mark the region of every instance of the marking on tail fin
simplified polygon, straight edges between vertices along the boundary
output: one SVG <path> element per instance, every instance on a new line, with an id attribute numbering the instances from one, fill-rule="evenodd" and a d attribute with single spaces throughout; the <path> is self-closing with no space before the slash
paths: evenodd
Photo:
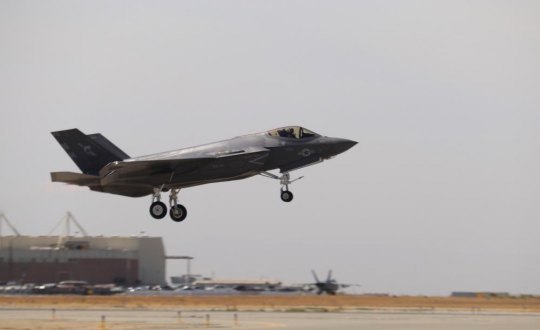
<path id="1" fill-rule="evenodd" d="M 124 159 L 127 155 L 99 134 L 94 135 L 89 137 L 77 129 L 69 129 L 67 130 L 52 132 L 52 134 L 62 147 L 84 174 L 97 175 L 103 167 L 112 162 Z"/>
<path id="2" fill-rule="evenodd" d="M 95 152 L 92 150 L 92 146 L 90 145 L 83 145 L 82 143 L 78 143 L 78 144 L 86 154 L 90 156 L 95 157 L 97 156 Z"/>

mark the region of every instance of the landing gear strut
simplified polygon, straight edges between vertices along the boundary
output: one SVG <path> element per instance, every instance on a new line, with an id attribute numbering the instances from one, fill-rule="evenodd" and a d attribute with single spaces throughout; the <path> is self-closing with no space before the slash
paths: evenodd
<path id="1" fill-rule="evenodd" d="M 292 180 L 290 179 L 290 175 L 288 172 L 284 172 L 281 177 L 268 172 L 261 172 L 260 175 L 270 178 L 278 180 L 280 180 L 280 184 L 282 185 L 281 190 L 281 194 L 280 194 L 282 201 L 287 202 L 291 202 L 293 199 L 293 193 L 289 191 L 288 185 L 291 184 L 296 181 L 303 178 L 303 176 L 300 177 Z"/>
<path id="2" fill-rule="evenodd" d="M 169 203 L 171 208 L 169 214 L 172 220 L 176 222 L 179 222 L 184 221 L 187 215 L 187 211 L 186 208 L 182 205 L 178 203 L 177 199 L 178 193 L 180 189 L 171 189 L 171 191 L 169 199 Z"/>
<path id="3" fill-rule="evenodd" d="M 170 209 L 169 214 L 172 220 L 176 222 L 180 222 L 184 220 L 187 216 L 187 212 L 186 208 L 182 205 L 178 203 L 178 193 L 180 189 L 171 189 L 169 200 Z M 150 215 L 156 219 L 160 219 L 164 218 L 167 213 L 167 207 L 165 203 L 161 202 L 161 193 L 163 186 L 159 188 L 154 188 L 154 192 L 152 196 L 152 203 L 150 207 Z"/>

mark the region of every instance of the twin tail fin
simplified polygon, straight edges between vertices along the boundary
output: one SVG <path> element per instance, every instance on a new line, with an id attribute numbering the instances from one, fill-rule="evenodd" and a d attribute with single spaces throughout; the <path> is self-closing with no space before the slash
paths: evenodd
<path id="1" fill-rule="evenodd" d="M 97 176 L 102 168 L 111 162 L 124 160 L 130 157 L 119 148 L 102 135 L 98 133 L 94 134 L 86 135 L 77 129 L 70 129 L 68 130 L 56 131 L 51 133 L 58 142 L 79 168 L 83 174 Z"/>

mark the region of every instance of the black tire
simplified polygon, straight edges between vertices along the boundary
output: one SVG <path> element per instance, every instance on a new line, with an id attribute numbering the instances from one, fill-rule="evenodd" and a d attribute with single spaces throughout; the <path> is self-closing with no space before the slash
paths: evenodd
<path id="1" fill-rule="evenodd" d="M 153 202 L 150 207 L 150 213 L 152 217 L 156 219 L 160 219 L 164 218 L 167 213 L 167 208 L 165 204 L 159 201 L 155 201 L 157 202 Z"/>
<path id="2" fill-rule="evenodd" d="M 176 204 L 176 205 L 170 208 L 169 214 L 172 220 L 176 222 L 181 222 L 185 219 L 187 215 L 187 211 L 185 207 L 184 206 L 180 204 Z"/>
<path id="3" fill-rule="evenodd" d="M 287 202 L 291 202 L 293 199 L 293 193 L 287 190 L 283 190 L 282 192 L 281 190 L 281 197 L 282 201 Z"/>

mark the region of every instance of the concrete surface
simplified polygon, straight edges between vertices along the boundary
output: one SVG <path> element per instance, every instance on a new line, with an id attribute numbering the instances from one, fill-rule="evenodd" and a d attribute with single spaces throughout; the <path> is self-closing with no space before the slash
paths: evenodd
<path id="1" fill-rule="evenodd" d="M 116 309 L 104 310 L 66 310 L 34 309 L 2 308 L 0 312 L 0 329 L 5 330 L 34 329 L 196 329 L 204 328 L 239 329 L 366 329 L 391 330 L 395 329 L 408 330 L 436 329 L 447 330 L 508 330 L 540 330 L 540 314 L 494 313 L 432 312 L 392 312 L 364 311 L 331 313 L 327 312 L 229 312 L 181 311 L 178 318 L 178 311 L 170 310 L 120 310 Z M 105 316 L 105 322 L 101 322 L 102 316 Z M 235 315 L 239 317 L 235 324 Z M 205 318 L 209 315 L 209 321 Z"/>

